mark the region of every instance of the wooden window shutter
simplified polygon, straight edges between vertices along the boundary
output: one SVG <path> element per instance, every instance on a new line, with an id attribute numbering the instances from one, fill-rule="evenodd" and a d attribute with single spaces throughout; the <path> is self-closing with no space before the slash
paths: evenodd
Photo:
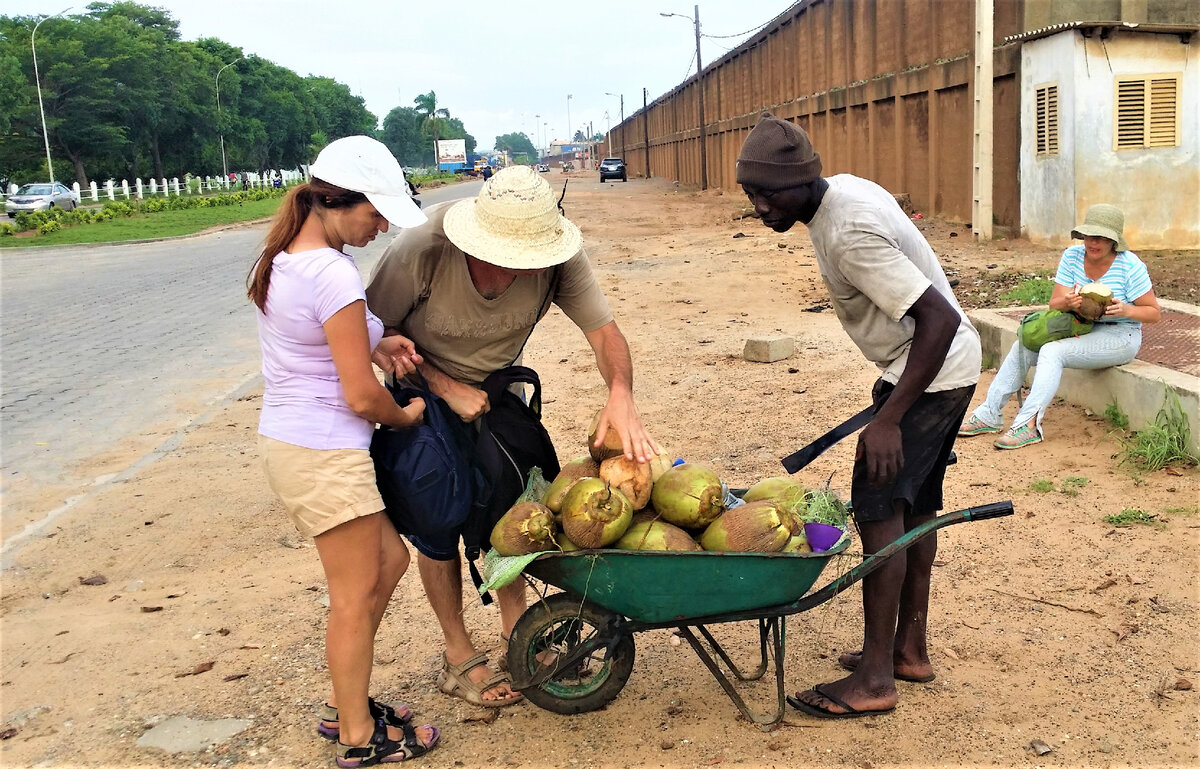
<path id="1" fill-rule="evenodd" d="M 1173 147 L 1179 145 L 1179 77 L 1159 77 L 1150 79 L 1150 106 L 1148 119 L 1149 133 L 1147 147 Z"/>
<path id="2" fill-rule="evenodd" d="M 1179 146 L 1179 89 L 1180 77 L 1176 75 L 1155 75 L 1136 78 L 1118 78 L 1116 82 L 1116 110 L 1114 148 L 1118 150 Z"/>
<path id="3" fill-rule="evenodd" d="M 1036 155 L 1058 155 L 1058 90 L 1056 85 L 1051 85 L 1036 89 Z"/>

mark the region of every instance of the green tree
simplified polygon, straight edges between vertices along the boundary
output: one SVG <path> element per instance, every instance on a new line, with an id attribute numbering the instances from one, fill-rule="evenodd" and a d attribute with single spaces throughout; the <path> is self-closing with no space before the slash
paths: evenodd
<path id="1" fill-rule="evenodd" d="M 462 138 L 453 136 L 446 136 L 443 128 L 444 124 L 450 117 L 448 110 L 444 108 L 438 107 L 436 92 L 432 91 L 419 95 L 413 99 L 417 112 L 423 116 L 423 129 L 427 131 L 433 142 L 430 146 L 430 151 L 433 165 L 436 165 L 436 157 L 434 157 L 434 148 L 439 138 Z"/>
<path id="2" fill-rule="evenodd" d="M 384 119 L 380 139 L 392 152 L 401 164 L 407 166 L 416 166 L 423 165 L 428 157 L 429 146 L 422 130 L 423 116 L 413 107 L 396 107 L 391 110 Z"/>
<path id="3" fill-rule="evenodd" d="M 514 157 L 522 153 L 529 158 L 538 158 L 537 152 L 528 136 L 523 133 L 515 133 L 515 132 L 496 137 L 494 146 L 497 151 L 507 151 Z"/>
<path id="4" fill-rule="evenodd" d="M 375 115 L 366 109 L 364 99 L 352 93 L 349 87 L 330 78 L 310 75 L 304 79 L 305 92 L 311 100 L 314 115 L 318 128 L 330 141 L 353 135 L 375 136 L 378 121 Z"/>

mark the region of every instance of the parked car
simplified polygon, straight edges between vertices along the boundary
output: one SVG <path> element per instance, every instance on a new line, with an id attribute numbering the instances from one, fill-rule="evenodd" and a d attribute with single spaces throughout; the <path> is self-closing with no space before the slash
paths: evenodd
<path id="1" fill-rule="evenodd" d="M 536 165 L 536 170 L 539 172 L 549 172 L 549 165 L 544 163 L 540 163 Z"/>
<path id="2" fill-rule="evenodd" d="M 599 165 L 599 172 L 600 182 L 602 183 L 608 179 L 619 179 L 623 182 L 627 182 L 627 171 L 625 163 L 622 158 L 604 158 Z"/>
<path id="3" fill-rule="evenodd" d="M 70 189 L 59 183 L 34 183 L 22 185 L 5 203 L 5 210 L 10 218 L 15 218 L 18 213 L 45 210 L 56 207 L 69 211 L 75 209 L 80 203 L 78 196 Z"/>

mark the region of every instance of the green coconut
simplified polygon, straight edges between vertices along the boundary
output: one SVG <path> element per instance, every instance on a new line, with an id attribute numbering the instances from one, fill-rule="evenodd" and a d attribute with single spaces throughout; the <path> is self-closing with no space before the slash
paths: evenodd
<path id="1" fill-rule="evenodd" d="M 792 536 L 791 526 L 787 519 L 788 513 L 772 500 L 765 499 L 751 502 L 727 510 L 707 527 L 699 539 L 702 549 L 713 551 L 740 552 L 778 552 Z"/>
<path id="2" fill-rule="evenodd" d="M 550 485 L 543 497 L 542 502 L 557 518 L 561 511 L 562 503 L 567 493 L 582 477 L 560 474 Z"/>
<path id="3" fill-rule="evenodd" d="M 699 464 L 683 463 L 668 470 L 652 485 L 651 500 L 654 508 L 665 521 L 686 529 L 701 529 L 709 525 L 724 509 L 724 496 L 720 480 L 713 471 Z"/>
<path id="4" fill-rule="evenodd" d="M 632 503 L 621 491 L 599 478 L 584 478 L 574 485 L 563 500 L 561 518 L 563 531 L 569 539 L 582 549 L 588 549 L 605 547 L 617 541 L 629 527 L 634 512 Z"/>
<path id="5" fill-rule="evenodd" d="M 1111 288 L 1101 282 L 1092 282 L 1080 288 L 1081 305 L 1076 314 L 1087 320 L 1095 321 L 1104 315 L 1107 307 L 1113 302 L 1114 298 Z"/>
<path id="6" fill-rule="evenodd" d="M 799 553 L 812 552 L 812 548 L 802 531 L 798 534 L 794 534 L 788 540 L 779 552 L 790 553 Z"/>
<path id="7" fill-rule="evenodd" d="M 763 479 L 752 485 L 742 496 L 744 501 L 749 502 L 765 499 L 775 499 L 786 504 L 802 503 L 807 490 L 804 486 L 788 476 L 777 476 Z"/>
<path id="8" fill-rule="evenodd" d="M 553 513 L 540 503 L 528 501 L 518 503 L 508 510 L 496 524 L 490 536 L 490 543 L 500 555 L 507 556 L 521 555 L 555 549 Z"/>
<path id="9" fill-rule="evenodd" d="M 572 552 L 580 550 L 579 546 L 574 543 L 563 533 L 559 531 L 556 537 L 560 552 Z"/>
<path id="10" fill-rule="evenodd" d="M 632 503 L 635 510 L 641 510 L 649 503 L 653 481 L 649 464 L 639 462 L 635 459 L 629 459 L 622 455 L 606 459 L 600 463 L 600 478 L 621 491 Z"/>
<path id="11" fill-rule="evenodd" d="M 627 550 L 662 551 L 700 551 L 701 547 L 685 530 L 661 520 L 650 518 L 641 518 L 634 521 L 624 535 L 614 544 L 615 548 Z"/>

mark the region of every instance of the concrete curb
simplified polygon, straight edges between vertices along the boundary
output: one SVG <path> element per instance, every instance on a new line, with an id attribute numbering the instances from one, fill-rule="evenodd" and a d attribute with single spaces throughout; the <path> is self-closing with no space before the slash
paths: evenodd
<path id="1" fill-rule="evenodd" d="M 1200 378 L 1161 366 L 1135 360 L 1123 366 L 1097 370 L 1065 369 L 1057 396 L 1100 415 L 1114 402 L 1128 415 L 1131 429 L 1136 430 L 1152 424 L 1169 389 L 1178 397 L 1189 426 L 1190 434 L 1189 450 L 1200 455 Z M 972 310 L 968 315 L 980 334 L 984 356 L 994 359 L 998 366 L 1016 340 L 1019 321 L 1004 314 L 1014 308 Z M 1200 317 L 1200 307 L 1178 301 L 1160 300 L 1162 308 Z M 1031 312 L 1045 307 L 1039 306 L 1027 308 Z"/>

